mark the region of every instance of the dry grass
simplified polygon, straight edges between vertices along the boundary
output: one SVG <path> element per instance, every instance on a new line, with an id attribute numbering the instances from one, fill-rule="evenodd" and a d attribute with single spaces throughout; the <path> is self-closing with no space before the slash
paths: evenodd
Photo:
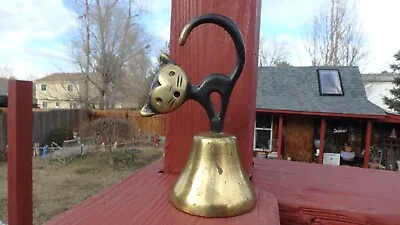
<path id="1" fill-rule="evenodd" d="M 79 203 L 91 196 L 102 191 L 102 190 L 129 175 L 134 171 L 161 157 L 164 152 L 160 149 L 156 149 L 151 147 L 143 148 L 141 153 L 136 154 L 135 162 L 123 163 L 121 167 L 115 168 L 109 164 L 109 155 L 105 153 L 93 153 L 78 157 L 68 164 L 61 164 L 56 161 L 39 157 L 33 158 L 33 184 L 34 194 L 33 198 L 34 204 L 34 224 L 42 224 L 46 221 Z M 7 165 L 4 163 L 0 163 L 0 220 L 7 223 Z M 132 155 L 125 155 L 129 158 Z"/>

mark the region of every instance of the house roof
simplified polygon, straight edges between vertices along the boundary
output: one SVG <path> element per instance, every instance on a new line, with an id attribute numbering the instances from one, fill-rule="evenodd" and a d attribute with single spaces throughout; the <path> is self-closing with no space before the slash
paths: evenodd
<path id="1" fill-rule="evenodd" d="M 37 81 L 77 81 L 81 79 L 82 79 L 82 73 L 53 73 L 51 74 L 36 80 Z"/>
<path id="2" fill-rule="evenodd" d="M 386 115 L 385 111 L 376 105 L 372 103 L 367 99 L 362 77 L 357 67 L 297 67 L 286 66 L 282 67 L 260 67 L 258 70 L 258 83 L 256 109 L 282 110 L 307 112 L 330 113 L 369 115 Z M 344 96 L 320 96 L 317 69 L 339 69 L 343 87 Z"/>
<path id="3" fill-rule="evenodd" d="M 363 74 L 362 76 L 363 80 L 365 83 L 376 82 L 393 82 L 394 78 L 399 74 L 387 73 L 380 73 L 376 74 Z"/>

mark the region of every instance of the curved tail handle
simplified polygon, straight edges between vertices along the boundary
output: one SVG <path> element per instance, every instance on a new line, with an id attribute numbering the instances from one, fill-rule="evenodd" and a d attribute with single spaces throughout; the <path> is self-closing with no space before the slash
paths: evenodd
<path id="1" fill-rule="evenodd" d="M 222 15 L 216 14 L 204 14 L 193 19 L 186 24 L 181 32 L 179 39 L 179 43 L 182 47 L 186 42 L 192 30 L 198 26 L 206 23 L 210 23 L 215 24 L 223 28 L 229 34 L 233 41 L 236 49 L 236 64 L 233 70 L 230 75 L 234 85 L 239 78 L 241 74 L 245 64 L 245 47 L 241 32 L 233 21 L 227 17 Z"/>

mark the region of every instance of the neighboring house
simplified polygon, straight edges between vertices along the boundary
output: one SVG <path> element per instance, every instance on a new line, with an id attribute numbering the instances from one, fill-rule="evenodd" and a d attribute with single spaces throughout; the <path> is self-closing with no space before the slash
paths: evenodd
<path id="1" fill-rule="evenodd" d="M 366 91 L 367 97 L 370 101 L 382 108 L 388 111 L 393 111 L 388 108 L 388 106 L 384 103 L 383 98 L 384 96 L 388 97 L 392 97 L 390 91 L 394 86 L 393 82 L 394 78 L 394 74 L 392 73 L 382 73 L 380 74 L 363 74 L 363 79 Z"/>
<path id="2" fill-rule="evenodd" d="M 81 84 L 82 82 L 82 75 L 75 73 L 54 73 L 39 79 L 35 81 L 36 91 L 36 95 L 37 103 L 40 108 L 78 108 L 80 101 L 80 93 L 82 90 Z"/>
<path id="3" fill-rule="evenodd" d="M 254 151 L 276 151 L 279 158 L 305 162 L 314 162 L 335 164 L 342 163 L 346 153 L 342 153 L 344 149 L 350 150 L 351 164 L 355 166 L 368 166 L 370 146 L 385 143 L 392 129 L 397 127 L 396 123 L 400 121 L 398 116 L 390 114 L 368 100 L 361 75 L 357 67 L 293 67 L 284 66 L 280 67 L 263 67 L 258 69 L 258 85 L 257 94 Z"/>
<path id="4" fill-rule="evenodd" d="M 77 108 L 82 107 L 82 98 L 84 91 L 84 75 L 81 73 L 54 73 L 37 80 L 36 81 L 36 96 L 37 102 L 40 108 L 47 108 L 51 109 L 58 108 Z M 89 81 L 89 103 L 92 108 L 99 108 L 100 96 L 98 88 Z M 133 103 L 131 98 L 125 98 L 119 97 L 124 101 L 116 101 L 115 108 L 132 108 L 137 107 L 137 104 Z M 90 76 L 94 83 L 102 78 L 92 75 Z"/>

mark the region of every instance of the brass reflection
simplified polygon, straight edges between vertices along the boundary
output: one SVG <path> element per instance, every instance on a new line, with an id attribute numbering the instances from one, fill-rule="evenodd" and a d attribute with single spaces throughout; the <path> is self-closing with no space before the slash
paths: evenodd
<path id="1" fill-rule="evenodd" d="M 254 208 L 256 204 L 256 200 L 254 192 L 240 159 L 235 137 L 226 134 L 204 133 L 194 136 L 191 152 L 186 165 L 179 177 L 173 189 L 170 200 L 175 207 L 190 214 L 205 217 L 226 217 L 238 215 L 245 213 Z"/>
<path id="2" fill-rule="evenodd" d="M 169 64 L 161 68 L 158 78 L 159 86 L 153 89 L 150 98 L 151 104 L 157 112 L 162 113 L 167 113 L 172 111 L 176 109 L 184 103 L 187 89 L 189 81 L 188 77 L 184 71 L 178 66 L 173 64 Z"/>

